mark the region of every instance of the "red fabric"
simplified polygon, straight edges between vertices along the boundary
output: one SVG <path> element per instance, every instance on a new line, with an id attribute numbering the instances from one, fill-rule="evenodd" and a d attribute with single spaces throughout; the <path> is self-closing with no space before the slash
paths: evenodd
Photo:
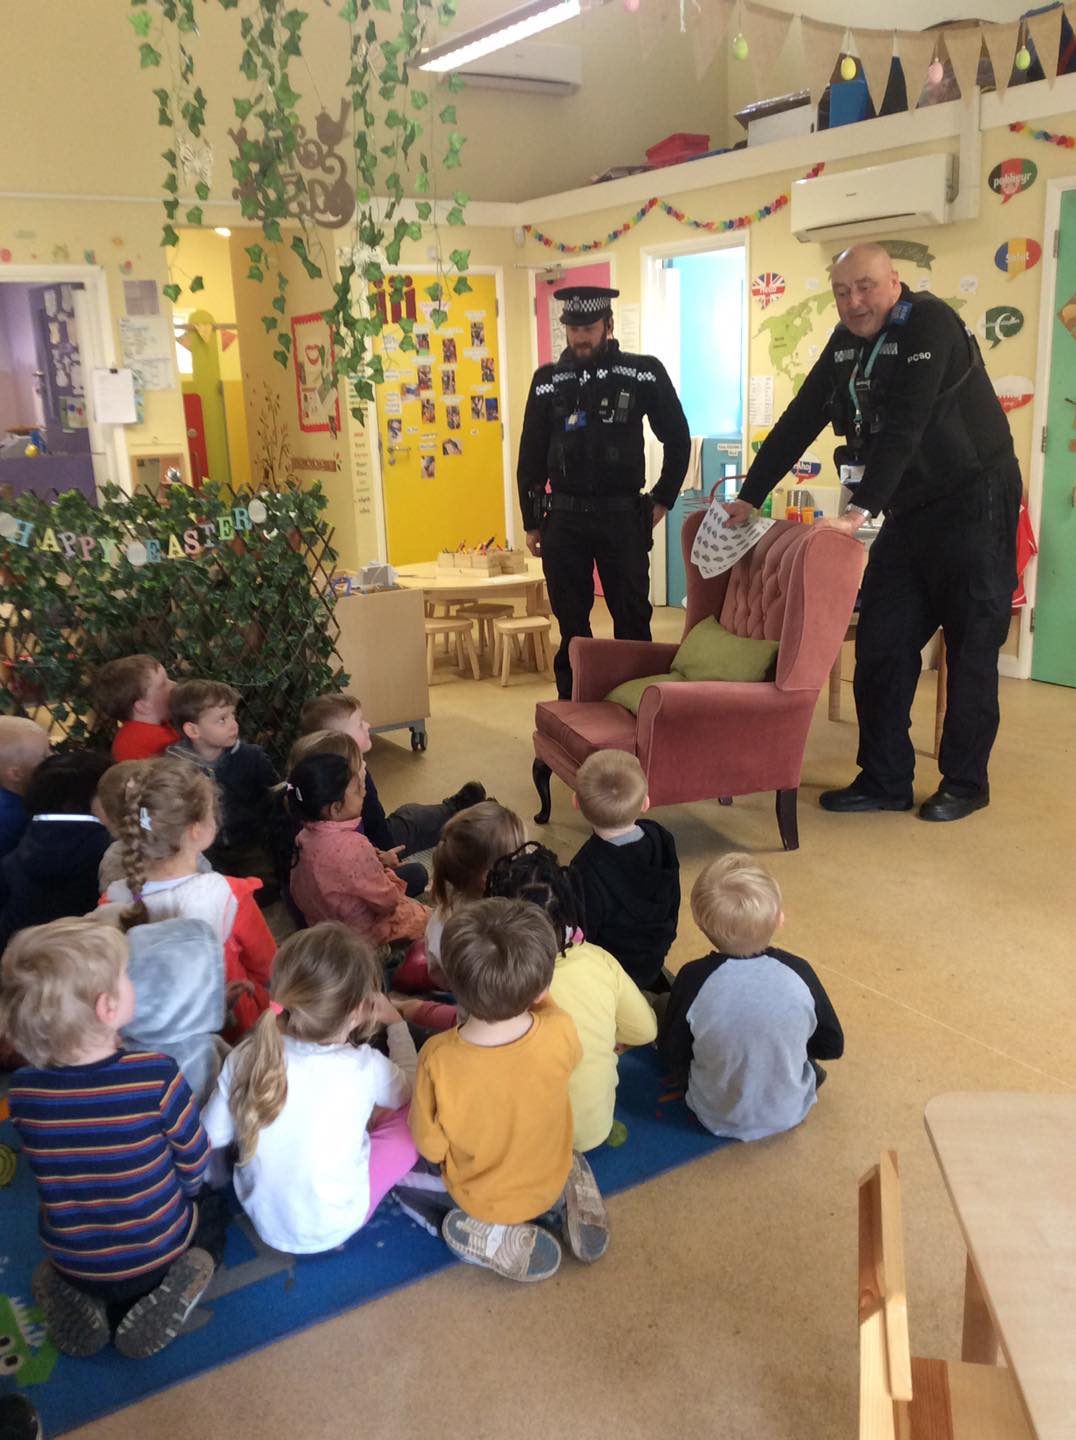
<path id="1" fill-rule="evenodd" d="M 578 703 L 574 701 L 560 701 L 540 702 L 536 707 L 536 722 L 541 730 L 580 764 L 594 751 L 606 748 L 623 750 L 630 754 L 635 752 L 635 717 L 622 706 L 604 700 L 592 703 Z"/>
<path id="2" fill-rule="evenodd" d="M 253 877 L 225 877 L 238 905 L 231 931 L 224 944 L 225 982 L 251 981 L 255 993 L 240 995 L 233 1008 L 235 1022 L 226 1033 L 226 1039 L 238 1038 L 250 1030 L 269 1004 L 269 987 L 276 950 L 276 942 L 254 898 L 255 892 L 262 887 L 262 881 Z"/>
<path id="3" fill-rule="evenodd" d="M 293 899 L 310 926 L 327 919 L 344 923 L 375 945 L 406 939 L 417 939 L 424 936 L 428 910 L 407 896 L 405 884 L 395 872 L 385 868 L 368 839 L 354 829 L 354 820 L 307 822 L 297 839 L 298 861 L 291 873 L 290 888 Z"/>
<path id="4" fill-rule="evenodd" d="M 180 735 L 170 726 L 128 720 L 121 725 L 112 743 L 112 757 L 115 762 L 149 759 L 161 754 L 171 745 L 178 742 Z"/>
<path id="5" fill-rule="evenodd" d="M 1028 601 L 1024 586 L 1024 573 L 1029 562 L 1039 552 L 1031 522 L 1026 499 L 1021 499 L 1018 523 L 1016 565 L 1018 576 L 1018 583 L 1013 595 L 1012 606 L 1014 611 L 1027 605 Z"/>
<path id="6" fill-rule="evenodd" d="M 415 941 L 409 948 L 403 960 L 392 976 L 392 988 L 402 993 L 424 993 L 434 988 L 430 977 L 427 953 L 424 938 Z"/>

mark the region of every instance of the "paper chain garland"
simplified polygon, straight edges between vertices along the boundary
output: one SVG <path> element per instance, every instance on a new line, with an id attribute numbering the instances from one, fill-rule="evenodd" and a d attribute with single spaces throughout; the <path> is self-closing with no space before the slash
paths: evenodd
<path id="1" fill-rule="evenodd" d="M 621 238 L 642 221 L 656 208 L 672 219 L 691 228 L 711 232 L 724 232 L 743 229 L 770 216 L 789 204 L 790 194 L 785 191 L 768 204 L 746 215 L 722 220 L 701 220 L 693 218 L 658 197 L 650 198 L 625 222 L 613 230 L 603 239 L 575 244 L 569 244 L 557 241 L 532 225 L 524 225 L 523 230 L 543 245 L 562 254 L 582 254 L 600 250 Z M 823 173 L 824 164 L 820 163 L 811 167 L 803 178 L 812 179 Z"/>
<path id="2" fill-rule="evenodd" d="M 1064 148 L 1076 148 L 1076 136 L 1054 133 L 1044 130 L 1035 129 L 1023 122 L 1012 122 L 1009 126 L 1010 131 L 1017 133 L 1023 133 L 1038 141 L 1046 142 Z"/>

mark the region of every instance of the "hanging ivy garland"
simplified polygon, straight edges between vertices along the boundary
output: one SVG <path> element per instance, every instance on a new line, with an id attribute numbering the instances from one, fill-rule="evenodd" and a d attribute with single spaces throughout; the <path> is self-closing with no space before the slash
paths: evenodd
<path id="1" fill-rule="evenodd" d="M 334 303 L 323 313 L 332 335 L 335 375 L 346 380 L 355 402 L 350 413 L 361 423 L 383 371 L 370 343 L 384 325 L 378 309 L 367 304 L 369 285 L 385 279 L 382 263 L 398 267 L 404 240 L 421 240 L 424 225 L 433 225 L 441 254 L 437 200 L 429 155 L 418 143 L 431 125 L 419 119 L 430 105 L 430 95 L 412 85 L 411 66 L 424 44 L 430 22 L 448 23 L 455 16 L 456 0 L 401 0 L 399 16 L 390 17 L 390 0 L 345 0 L 335 17 L 345 28 L 349 66 L 341 128 L 350 107 L 355 201 L 347 257 L 331 287 Z M 240 70 L 252 93 L 231 99 L 238 128 L 229 131 L 237 147 L 229 165 L 243 218 L 260 226 L 262 239 L 246 248 L 248 280 L 263 282 L 271 272 L 277 289 L 261 322 L 275 341 L 274 358 L 285 368 L 291 363 L 291 337 L 284 325 L 287 282 L 279 251 L 287 245 L 313 280 L 334 269 L 315 218 L 318 203 L 301 165 L 304 132 L 291 64 L 303 58 L 303 32 L 310 12 L 284 0 L 255 0 L 239 18 Z M 155 88 L 159 125 L 172 132 L 172 144 L 164 152 L 162 245 L 174 248 L 181 242 L 175 223 L 182 205 L 184 224 L 202 226 L 202 207 L 181 198 L 181 185 L 193 186 L 195 202 L 209 200 L 210 187 L 204 139 L 208 99 L 196 82 L 194 46 L 199 34 L 194 0 L 129 0 L 142 69 L 168 68 L 172 84 Z M 436 327 L 448 319 L 444 303 L 448 284 L 457 295 L 468 291 L 469 250 L 454 248 L 425 292 L 433 304 L 430 320 Z M 459 168 L 464 138 L 458 131 L 455 105 L 449 102 L 438 111 L 435 124 L 444 128 L 443 170 Z M 468 194 L 455 189 L 444 219 L 448 226 L 464 225 Z M 417 195 L 414 221 L 402 214 L 407 187 Z M 414 350 L 413 321 L 405 321 L 401 349 Z M 182 287 L 172 282 L 163 291 L 175 303 Z M 217 0 L 223 11 L 238 10 L 239 0 Z M 201 275 L 189 279 L 191 293 L 205 287 Z M 449 76 L 449 91 L 462 89 L 461 77 Z M 394 292 L 402 292 L 402 276 L 389 281 Z M 388 135 L 385 144 L 374 141 L 380 131 Z M 378 190 L 388 197 L 382 214 Z"/>

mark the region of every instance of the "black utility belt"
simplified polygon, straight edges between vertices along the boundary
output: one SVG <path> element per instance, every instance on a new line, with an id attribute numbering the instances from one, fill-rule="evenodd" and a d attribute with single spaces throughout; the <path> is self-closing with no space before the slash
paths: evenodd
<path id="1" fill-rule="evenodd" d="M 614 511 L 628 511 L 637 509 L 643 498 L 641 492 L 634 495 L 582 496 L 554 492 L 548 498 L 549 509 L 580 513 L 590 513 Z"/>

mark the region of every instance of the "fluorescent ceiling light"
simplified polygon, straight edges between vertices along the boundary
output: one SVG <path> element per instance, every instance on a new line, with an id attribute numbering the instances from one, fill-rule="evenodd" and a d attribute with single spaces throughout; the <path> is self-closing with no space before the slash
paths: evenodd
<path id="1" fill-rule="evenodd" d="M 435 72 L 450 71 L 498 50 L 515 44 L 556 25 L 580 15 L 583 0 L 531 0 L 531 2 L 508 12 L 500 18 L 470 30 L 425 51 L 419 56 L 418 68 Z"/>
<path id="2" fill-rule="evenodd" d="M 229 238 L 232 232 L 230 228 L 226 226 L 218 226 L 213 228 L 215 234 L 224 238 Z"/>

